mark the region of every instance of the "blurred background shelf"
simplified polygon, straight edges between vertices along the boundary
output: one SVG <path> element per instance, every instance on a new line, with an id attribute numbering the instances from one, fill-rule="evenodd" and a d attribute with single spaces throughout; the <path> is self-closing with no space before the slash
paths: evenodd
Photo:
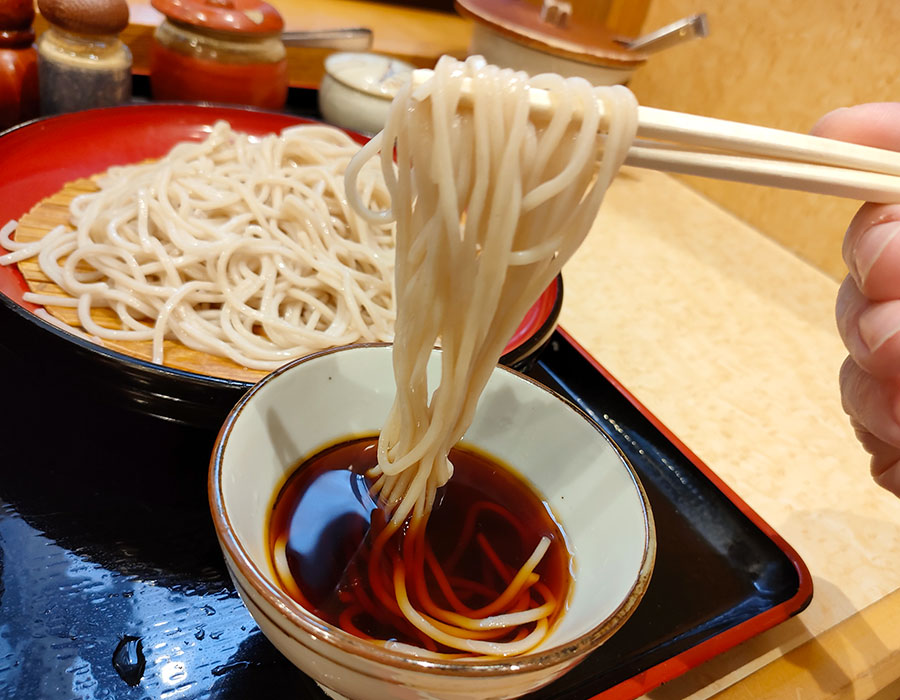
<path id="1" fill-rule="evenodd" d="M 372 51 L 400 58 L 419 67 L 431 67 L 441 55 L 465 56 L 471 33 L 470 22 L 454 14 L 433 9 L 384 4 L 359 0 L 277 0 L 273 3 L 285 18 L 285 31 L 313 30 L 363 26 L 373 30 Z M 131 24 L 122 37 L 133 51 L 135 72 L 148 72 L 150 45 L 154 30 L 163 17 L 147 2 L 130 2 Z M 335 50 L 324 48 L 287 47 L 290 84 L 295 87 L 317 88 L 324 73 L 324 59 Z M 35 29 L 40 32 L 42 19 L 38 18 Z"/>

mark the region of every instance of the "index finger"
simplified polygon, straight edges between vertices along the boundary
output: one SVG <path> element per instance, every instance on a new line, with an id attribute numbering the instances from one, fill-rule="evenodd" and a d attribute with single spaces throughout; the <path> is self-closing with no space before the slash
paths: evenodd
<path id="1" fill-rule="evenodd" d="M 823 116 L 811 130 L 813 135 L 870 146 L 900 151 L 900 103 L 886 102 L 884 103 L 869 103 L 835 110 Z"/>
<path id="2" fill-rule="evenodd" d="M 867 204 L 861 209 L 848 228 L 843 245 L 843 256 L 850 272 L 862 292 L 870 299 L 881 301 L 900 298 L 900 240 L 900 204 L 879 205 Z M 812 129 L 813 135 L 900 151 L 900 103 L 872 103 L 836 110 L 825 115 Z"/>

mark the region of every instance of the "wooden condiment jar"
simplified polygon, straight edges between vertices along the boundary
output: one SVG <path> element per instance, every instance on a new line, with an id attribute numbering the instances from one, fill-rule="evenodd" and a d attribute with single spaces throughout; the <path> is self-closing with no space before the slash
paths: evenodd
<path id="1" fill-rule="evenodd" d="M 42 34 L 38 42 L 41 111 L 45 114 L 73 111 L 87 108 L 118 105 L 129 100 L 131 96 L 131 53 L 117 36 L 128 24 L 129 12 L 126 0 L 38 0 L 38 9 L 51 26 Z"/>
<path id="2" fill-rule="evenodd" d="M 4 129 L 37 116 L 39 104 L 37 53 L 33 43 L 35 36 L 32 26 L 35 14 L 33 0 L 4 0 L 0 5 L 0 130 Z"/>
<path id="3" fill-rule="evenodd" d="M 151 55 L 151 90 L 155 100 L 194 100 L 255 106 L 270 109 L 280 109 L 285 105 L 288 91 L 288 79 L 286 51 L 281 36 L 284 25 L 283 18 L 273 6 L 261 0 L 152 0 L 152 6 L 167 16 L 155 32 Z"/>

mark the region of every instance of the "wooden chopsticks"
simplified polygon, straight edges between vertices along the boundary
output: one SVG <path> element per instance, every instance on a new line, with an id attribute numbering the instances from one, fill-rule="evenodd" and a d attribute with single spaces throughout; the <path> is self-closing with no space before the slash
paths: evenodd
<path id="1" fill-rule="evenodd" d="M 637 139 L 630 149 L 625 164 L 675 173 L 687 174 L 884 203 L 900 203 L 900 153 L 793 132 L 641 106 L 638 111 Z M 530 95 L 532 117 L 548 119 L 554 108 L 548 92 L 532 88 Z M 413 83 L 419 85 L 431 77 L 431 70 L 421 69 L 413 72 Z"/>
<path id="2" fill-rule="evenodd" d="M 666 171 L 885 203 L 900 202 L 900 153 L 803 134 L 700 116 L 673 112 L 643 106 L 639 108 L 638 138 L 630 150 L 625 162 L 632 165 Z"/>

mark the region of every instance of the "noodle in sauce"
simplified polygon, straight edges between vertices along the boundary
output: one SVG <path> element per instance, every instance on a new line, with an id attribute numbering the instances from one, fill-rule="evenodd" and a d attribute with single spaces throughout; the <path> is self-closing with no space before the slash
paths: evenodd
<path id="1" fill-rule="evenodd" d="M 268 527 L 268 550 L 278 583 L 307 610 L 355 636 L 434 658 L 511 655 L 523 651 L 555 624 L 565 609 L 571 578 L 571 557 L 562 532 L 547 504 L 521 479 L 510 470 L 476 450 L 458 445 L 450 452 L 457 471 L 442 493 L 441 505 L 431 515 L 428 529 L 396 532 L 375 551 L 387 522 L 369 490 L 372 482 L 365 474 L 377 463 L 377 436 L 352 439 L 321 451 L 295 469 L 277 495 Z M 521 570 L 518 564 L 531 556 L 531 542 L 547 540 L 547 552 Z M 462 637 L 452 631 L 460 624 L 467 625 Z M 407 617 L 410 610 L 423 610 L 411 620 Z"/>

